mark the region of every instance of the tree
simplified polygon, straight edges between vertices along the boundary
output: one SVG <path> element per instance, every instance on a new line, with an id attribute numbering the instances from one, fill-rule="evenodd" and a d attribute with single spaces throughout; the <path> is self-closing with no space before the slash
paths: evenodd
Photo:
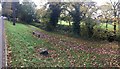
<path id="1" fill-rule="evenodd" d="M 35 13 L 36 15 L 35 8 L 36 6 L 34 2 L 30 1 L 25 2 L 27 1 L 24 2 L 24 0 L 20 6 L 19 14 L 18 18 L 22 21 L 25 22 L 30 23 L 36 18 Z"/>
<path id="2" fill-rule="evenodd" d="M 65 10 L 69 12 L 69 14 L 72 18 L 73 22 L 72 26 L 73 30 L 73 33 L 78 36 L 80 36 L 80 30 L 81 32 L 80 25 L 80 21 L 85 17 L 85 13 L 84 12 L 80 10 L 82 3 L 55 3 L 51 2 L 53 3 L 49 3 L 49 9 L 51 10 L 50 17 L 50 21 L 47 26 L 47 30 L 52 31 L 53 31 L 53 28 L 54 30 L 58 22 L 58 19 L 60 15 L 62 10 Z"/>
<path id="3" fill-rule="evenodd" d="M 95 25 L 95 23 L 93 19 L 92 20 L 92 16 L 95 16 L 92 14 L 96 13 L 96 12 L 98 9 L 98 7 L 94 6 L 97 4 L 94 2 L 87 2 L 86 4 L 85 2 L 81 8 L 82 13 L 83 11 L 84 17 L 85 18 L 83 18 L 87 28 L 87 34 L 89 38 L 92 37 L 93 33 L 93 28 Z"/>
<path id="4" fill-rule="evenodd" d="M 111 0 L 110 1 L 112 5 L 114 17 L 116 19 L 118 10 L 118 8 L 117 8 L 119 4 L 119 0 L 118 1 L 113 3 Z M 116 35 L 116 22 L 117 22 L 115 19 L 114 24 L 114 35 Z"/>
<path id="5" fill-rule="evenodd" d="M 20 5 L 19 2 L 20 1 L 16 2 L 12 2 L 12 12 L 13 10 L 12 14 L 13 20 L 13 25 L 15 25 L 16 19 L 19 12 L 19 10 L 18 10 L 20 6 L 18 5 Z"/>
<path id="6" fill-rule="evenodd" d="M 80 11 L 80 7 L 81 3 L 64 3 L 61 5 L 63 5 L 61 9 L 61 10 L 65 10 L 69 12 L 69 14 L 72 18 L 73 23 L 72 24 L 73 31 L 74 35 L 79 36 L 80 36 L 80 30 L 81 32 L 80 26 L 80 22 L 82 18 L 82 12 Z"/>
<path id="7" fill-rule="evenodd" d="M 2 15 L 7 17 L 9 21 L 10 20 L 13 20 L 13 25 L 15 25 L 16 20 L 19 9 L 18 11 L 19 7 L 19 4 L 20 6 L 19 1 L 16 2 L 2 2 Z"/>
<path id="8" fill-rule="evenodd" d="M 70 16 L 68 12 L 64 10 L 62 14 L 61 12 L 60 19 L 61 20 L 65 21 L 70 24 L 68 25 L 71 26 L 71 23 L 72 19 L 71 14 Z M 67 12 L 67 13 L 66 14 L 66 12 Z"/>
<path id="9" fill-rule="evenodd" d="M 11 2 L 2 2 L 2 16 L 4 16 L 8 17 L 8 19 L 9 21 L 11 16 L 12 18 L 12 12 L 13 12 L 11 8 L 12 8 Z"/>
<path id="10" fill-rule="evenodd" d="M 49 3 L 47 4 L 49 4 L 49 8 L 51 13 L 50 14 L 50 19 L 49 24 L 48 22 L 46 29 L 47 27 L 47 31 L 53 31 L 55 29 L 58 22 L 58 18 L 60 17 L 61 7 L 61 3 L 57 2 L 59 3 L 51 2 Z"/>
<path id="11" fill-rule="evenodd" d="M 43 23 L 48 23 L 49 21 L 50 13 L 51 13 L 49 9 L 47 9 L 47 4 L 46 4 L 39 9 L 37 9 L 36 14 L 37 19 L 38 19 Z"/>
<path id="12" fill-rule="evenodd" d="M 118 24 L 120 24 L 120 1 L 118 1 L 118 7 L 117 5 L 118 13 Z"/>
<path id="13" fill-rule="evenodd" d="M 115 15 L 111 15 L 113 14 L 112 10 L 113 12 L 112 7 L 113 6 L 109 3 L 104 4 L 106 5 L 101 5 L 99 8 L 99 10 L 101 10 L 103 18 L 104 17 L 105 18 L 106 17 L 111 18 Z"/>
<path id="14" fill-rule="evenodd" d="M 37 13 L 37 18 L 42 20 L 43 16 L 45 16 L 45 15 L 47 12 L 43 6 L 42 8 L 38 9 L 37 10 L 36 15 Z"/>
<path id="15" fill-rule="evenodd" d="M 104 21 L 106 24 L 106 28 L 105 32 L 106 34 L 108 30 L 108 24 L 109 20 L 115 15 L 111 15 L 113 14 L 112 9 L 112 5 L 109 3 L 104 4 L 106 5 L 102 5 L 99 7 L 99 11 L 100 9 L 102 13 L 101 13 L 104 19 Z M 107 34 L 107 35 L 108 35 L 109 34 Z"/>
<path id="16" fill-rule="evenodd" d="M 80 27 L 81 15 L 82 13 L 80 11 L 80 4 L 78 3 L 74 4 L 73 6 L 75 10 L 74 10 L 70 13 L 73 19 L 73 33 L 78 36 L 80 36 L 80 31 L 81 31 Z"/>

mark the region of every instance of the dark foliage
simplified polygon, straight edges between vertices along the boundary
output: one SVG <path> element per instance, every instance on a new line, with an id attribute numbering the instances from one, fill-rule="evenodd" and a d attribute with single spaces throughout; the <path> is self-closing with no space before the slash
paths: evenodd
<path id="1" fill-rule="evenodd" d="M 49 8 L 51 11 L 50 16 L 50 20 L 48 24 L 47 25 L 47 31 L 53 31 L 55 28 L 58 22 L 58 19 L 60 15 L 61 9 L 61 5 L 60 7 L 59 3 L 50 3 Z"/>

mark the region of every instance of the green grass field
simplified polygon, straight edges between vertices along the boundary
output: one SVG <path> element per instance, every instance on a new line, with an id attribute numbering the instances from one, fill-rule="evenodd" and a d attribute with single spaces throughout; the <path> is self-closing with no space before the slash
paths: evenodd
<path id="1" fill-rule="evenodd" d="M 60 37 L 62 41 L 66 39 L 66 41 L 73 41 L 77 42 L 76 38 L 67 37 L 63 35 L 55 34 L 47 32 L 35 27 L 30 25 L 26 25 L 18 23 L 14 27 L 11 22 L 7 21 L 5 21 L 5 29 L 7 37 L 8 47 L 8 51 L 9 57 L 8 64 L 9 66 L 18 67 L 31 67 L 29 66 L 38 67 L 54 67 L 58 66 L 61 67 L 80 66 L 85 66 L 89 67 L 94 66 L 102 66 L 100 67 L 107 66 L 117 66 L 117 64 L 116 60 L 114 61 L 117 55 L 113 55 L 103 54 L 92 53 L 86 52 L 81 50 L 77 51 L 73 49 L 68 48 L 69 45 L 67 46 L 60 44 L 52 44 L 52 42 L 42 39 L 38 39 L 38 38 L 33 36 L 32 34 L 32 30 L 33 28 L 37 30 L 42 31 L 44 33 L 46 33 L 51 36 L 53 35 L 57 37 L 57 38 Z M 53 56 L 51 55 L 55 56 L 56 53 L 59 56 L 54 57 L 46 57 L 39 55 L 38 56 L 39 52 L 36 52 L 36 47 L 37 49 L 42 48 L 49 48 L 47 49 L 51 50 L 55 52 L 50 52 L 50 55 Z M 85 44 L 92 47 L 96 47 L 96 46 L 104 48 L 107 44 L 102 42 L 102 45 L 100 45 L 101 43 L 99 42 L 97 43 L 84 41 Z M 79 43 L 80 44 L 82 44 L 81 40 Z M 113 43 L 114 44 L 113 46 L 117 44 Z M 68 50 L 68 51 L 65 50 L 69 49 Z M 108 45 L 107 47 L 109 47 Z M 10 54 L 11 52 L 11 56 Z M 61 50 L 62 49 L 64 50 Z"/>
<path id="2" fill-rule="evenodd" d="M 105 30 L 106 28 L 106 23 L 102 23 L 95 26 L 95 28 L 97 28 Z M 67 25 L 68 27 L 69 23 L 65 21 L 59 21 L 58 24 L 65 25 Z M 114 28 L 113 24 L 108 24 L 108 30 L 110 31 L 114 29 Z M 118 23 L 116 29 L 118 30 Z M 84 23 L 82 22 L 81 22 L 82 24 Z M 71 23 L 72 25 L 72 22 Z"/>
<path id="3" fill-rule="evenodd" d="M 58 24 L 65 25 L 69 26 L 68 25 L 70 24 L 65 21 L 61 21 L 59 20 Z M 72 22 L 71 23 L 72 25 Z"/>
<path id="4" fill-rule="evenodd" d="M 107 39 L 107 35 L 112 35 L 114 30 L 114 23 L 111 24 L 107 24 L 107 31 L 105 34 L 106 28 L 106 23 L 99 23 L 101 24 L 96 24 L 94 27 L 94 33 L 93 37 L 103 38 Z M 85 35 L 88 35 L 86 26 L 84 22 L 81 22 L 81 29 L 82 33 L 81 31 L 81 36 L 86 37 Z M 119 30 L 120 25 L 118 24 L 116 25 L 116 29 L 117 35 L 116 33 L 117 37 L 117 38 L 120 37 L 120 31 L 119 33 L 120 28 Z M 65 21 L 61 21 L 59 20 L 58 24 L 63 25 L 69 26 L 69 23 Z M 72 26 L 72 21 L 71 24 Z M 99 32 L 97 31 L 100 30 Z M 119 39 L 117 39 L 117 40 L 118 40 Z"/>
<path id="5" fill-rule="evenodd" d="M 97 25 L 96 24 L 95 28 L 100 28 L 98 29 L 106 30 L 106 23 L 101 23 L 103 24 Z M 107 26 L 109 31 L 113 31 L 114 29 L 114 28 L 113 24 L 108 24 L 108 26 Z M 118 29 L 118 24 L 116 27 L 117 31 Z"/>

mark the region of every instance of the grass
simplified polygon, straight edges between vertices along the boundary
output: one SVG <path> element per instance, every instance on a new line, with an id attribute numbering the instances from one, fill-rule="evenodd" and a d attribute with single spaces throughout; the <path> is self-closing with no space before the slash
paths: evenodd
<path id="1" fill-rule="evenodd" d="M 47 32 L 30 25 L 26 25 L 18 23 L 14 27 L 11 22 L 7 21 L 5 21 L 5 27 L 8 43 L 8 47 L 11 49 L 7 52 L 10 52 L 11 50 L 11 55 L 9 55 L 11 58 L 8 65 L 10 66 L 17 67 L 31 67 L 29 66 L 38 67 L 54 67 L 58 66 L 63 67 L 69 67 L 73 65 L 74 66 L 85 66 L 89 67 L 94 66 L 102 66 L 100 67 L 107 66 L 111 66 L 110 64 L 111 63 L 116 63 L 115 61 L 111 61 L 118 55 L 110 55 L 102 54 L 92 53 L 88 53 L 84 51 L 81 50 L 77 51 L 73 49 L 71 49 L 66 46 L 58 44 L 55 45 L 51 42 L 43 39 L 39 39 L 33 36 L 32 34 L 32 30 L 33 28 L 48 34 L 49 35 L 53 35 L 62 39 L 66 39 L 66 41 L 74 41 L 75 39 L 74 40 L 69 37 L 65 37 L 64 35 L 55 34 Z M 40 48 L 49 48 L 47 49 L 51 50 L 55 52 L 50 52 L 50 55 L 54 57 L 45 57 L 38 54 L 40 53 L 36 50 Z M 116 66 L 118 64 L 113 64 L 112 66 Z M 57 55 L 55 58 L 55 53 Z M 92 43 L 90 44 L 91 46 L 92 44 Z M 68 51 L 65 50 L 68 49 Z M 87 44 L 89 45 L 89 43 Z"/>
<path id="2" fill-rule="evenodd" d="M 94 27 L 94 36 L 92 36 L 96 38 L 97 36 L 100 40 L 102 38 L 107 39 L 107 35 L 112 35 L 114 30 L 114 23 L 110 23 L 112 24 L 108 23 L 107 26 L 108 24 L 107 28 L 107 32 L 105 34 L 106 29 L 106 23 L 99 23 L 101 24 L 96 24 Z M 84 22 L 81 22 L 81 36 L 85 37 L 85 39 L 88 34 L 87 32 L 88 32 Z M 116 33 L 118 39 L 115 40 L 119 40 L 118 36 L 119 38 L 120 36 L 119 27 L 120 25 L 118 24 L 116 24 L 116 31 L 117 35 Z M 59 20 L 58 24 L 62 25 L 69 26 L 69 23 L 65 21 L 61 21 Z M 64 31 L 63 31 L 59 33 L 64 33 Z M 71 24 L 72 26 L 72 21 Z M 68 32 L 67 34 L 69 34 Z M 99 31 L 99 32 L 98 33 L 98 31 Z"/>
<path id="3" fill-rule="evenodd" d="M 58 24 L 65 25 L 69 26 L 69 23 L 65 21 L 62 20 L 62 21 L 59 20 Z M 72 22 L 71 23 L 72 25 Z"/>
<path id="4" fill-rule="evenodd" d="M 103 24 L 97 25 L 96 24 L 95 28 L 102 29 L 102 30 L 106 30 L 106 23 L 101 23 Z M 114 29 L 114 28 L 113 24 L 108 24 L 108 31 L 113 31 Z M 118 24 L 116 27 L 116 30 L 118 30 Z"/>
<path id="5" fill-rule="evenodd" d="M 95 28 L 97 28 L 105 30 L 106 28 L 106 23 L 102 23 L 100 24 L 95 26 Z M 65 21 L 61 20 L 63 21 L 59 21 L 58 24 L 65 25 L 69 26 L 69 23 Z M 114 29 L 114 28 L 113 24 L 114 26 L 113 22 L 112 24 L 108 24 L 108 30 L 110 30 L 110 31 Z M 118 23 L 116 29 L 118 30 Z M 81 23 L 84 25 L 82 21 Z M 71 21 L 71 23 L 72 23 L 72 22 Z"/>

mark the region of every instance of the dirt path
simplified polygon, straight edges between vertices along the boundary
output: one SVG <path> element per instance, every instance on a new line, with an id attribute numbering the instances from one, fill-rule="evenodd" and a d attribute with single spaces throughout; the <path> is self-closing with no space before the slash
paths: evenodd
<path id="1" fill-rule="evenodd" d="M 69 48 L 75 49 L 76 51 L 80 50 L 91 53 L 104 54 L 115 54 L 113 55 L 118 54 L 119 54 L 118 50 L 116 50 L 118 49 L 114 50 L 110 48 L 106 48 L 100 47 L 102 48 L 96 48 L 87 46 L 87 44 L 82 43 L 84 44 L 80 44 L 78 40 L 71 41 L 66 39 L 68 37 L 60 37 L 53 35 L 49 35 L 39 31 L 35 31 L 35 33 L 38 33 L 36 34 L 40 36 L 38 38 L 47 40 L 49 42 L 55 45 L 55 44 L 67 46 Z M 64 40 L 64 38 L 65 38 L 65 39 Z"/>

